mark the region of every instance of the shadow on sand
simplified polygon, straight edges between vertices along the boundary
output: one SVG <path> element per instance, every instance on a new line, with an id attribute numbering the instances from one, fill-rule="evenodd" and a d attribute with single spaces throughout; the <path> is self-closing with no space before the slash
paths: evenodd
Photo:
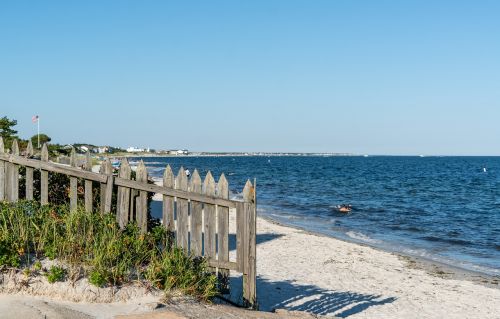
<path id="1" fill-rule="evenodd" d="M 352 315 L 362 312 L 370 307 L 394 302 L 396 297 L 388 297 L 384 298 L 379 295 L 364 294 L 353 292 L 330 291 L 311 285 L 296 284 L 291 281 L 269 281 L 258 277 L 257 282 L 257 292 L 260 311 L 271 311 L 275 309 L 285 309 L 293 311 L 303 311 L 319 315 L 334 315 L 340 318 L 346 318 Z M 237 292 L 241 293 L 241 279 L 237 278 L 232 278 L 231 282 L 232 300 L 236 297 Z"/>
<path id="2" fill-rule="evenodd" d="M 285 309 L 295 311 L 303 311 L 319 315 L 334 315 L 340 318 L 346 318 L 352 315 L 362 312 L 370 307 L 394 302 L 397 298 L 393 297 L 382 298 L 383 296 L 341 291 L 331 291 L 323 289 L 313 285 L 298 284 L 291 281 L 270 281 L 261 277 L 257 277 L 257 290 L 258 302 L 261 310 L 267 311 L 271 311 L 275 309 Z M 241 276 L 236 275 L 230 277 L 231 294 L 226 297 L 235 302 L 241 304 L 242 283 Z M 280 234 L 268 233 L 257 234 L 257 245 L 277 239 L 284 236 Z M 161 216 L 161 202 L 152 201 L 152 208 L 155 217 Z M 229 234 L 229 248 L 231 251 L 236 249 L 236 234 Z"/>

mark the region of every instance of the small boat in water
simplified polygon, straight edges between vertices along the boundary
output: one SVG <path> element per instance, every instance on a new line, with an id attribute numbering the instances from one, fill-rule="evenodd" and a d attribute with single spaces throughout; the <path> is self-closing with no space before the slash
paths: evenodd
<path id="1" fill-rule="evenodd" d="M 338 212 L 343 213 L 348 213 L 352 211 L 352 205 L 346 204 L 341 204 L 343 205 L 339 205 L 336 207 Z"/>

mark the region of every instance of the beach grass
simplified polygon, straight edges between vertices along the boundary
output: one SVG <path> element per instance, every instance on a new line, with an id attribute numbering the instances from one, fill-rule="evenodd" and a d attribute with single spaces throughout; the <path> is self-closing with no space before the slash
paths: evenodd
<path id="1" fill-rule="evenodd" d="M 44 271 L 46 277 L 52 282 L 64 280 L 73 269 L 83 269 L 83 273 L 93 285 L 101 287 L 124 285 L 138 280 L 169 293 L 176 291 L 204 300 L 209 300 L 217 294 L 215 276 L 209 272 L 205 259 L 192 257 L 174 245 L 171 235 L 161 226 L 154 227 L 150 232 L 142 233 L 136 223 L 131 223 L 121 230 L 113 214 L 87 213 L 81 208 L 71 212 L 66 206 L 43 206 L 33 201 L 22 201 L 12 204 L 0 203 L 0 269 L 28 269 L 28 275 L 40 267 L 40 261 L 46 259 L 55 260 L 65 266 L 56 266 Z"/>

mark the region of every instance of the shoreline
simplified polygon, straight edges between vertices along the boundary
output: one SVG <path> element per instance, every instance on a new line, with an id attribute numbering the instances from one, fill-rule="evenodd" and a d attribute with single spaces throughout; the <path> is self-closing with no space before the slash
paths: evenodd
<path id="1" fill-rule="evenodd" d="M 307 312 L 315 315 L 357 318 L 500 318 L 497 313 L 500 297 L 499 278 L 491 277 L 457 269 L 426 260 L 407 256 L 358 243 L 351 242 L 287 225 L 257 214 L 257 297 L 261 311 L 272 311 L 276 309 Z M 241 292 L 241 280 L 231 280 L 231 292 L 230 299 L 236 300 Z M 235 214 L 230 212 L 230 235 L 234 234 Z M 234 249 L 230 244 L 230 259 L 235 258 Z M 241 275 L 231 272 L 231 278 L 236 279 Z"/>
<path id="2" fill-rule="evenodd" d="M 497 255 L 494 247 L 487 245 L 480 245 L 476 243 L 473 236 L 448 237 L 452 240 L 458 239 L 470 241 L 465 244 L 448 244 L 445 236 L 436 235 L 437 239 L 427 239 L 427 235 L 434 235 L 434 233 L 420 230 L 420 234 L 415 234 L 408 231 L 397 232 L 393 233 L 382 224 L 371 227 L 351 227 L 349 232 L 343 229 L 330 229 L 312 220 L 310 226 L 308 220 L 294 220 L 289 223 L 286 219 L 287 208 L 274 207 L 284 215 L 280 216 L 272 216 L 272 204 L 267 205 L 271 207 L 270 211 L 259 203 L 259 208 L 264 208 L 264 212 L 272 218 L 275 218 L 292 227 L 296 226 L 325 234 L 335 238 L 379 248 L 389 252 L 395 252 L 409 257 L 428 260 L 431 262 L 443 264 L 451 268 L 456 268 L 464 271 L 491 277 L 500 276 L 500 269 L 494 257 Z M 181 155 L 172 157 L 173 164 L 182 162 Z M 349 226 L 350 220 L 341 223 L 342 227 Z M 161 165 L 154 164 L 155 170 L 161 170 Z M 186 158 L 198 156 L 189 154 Z M 140 159 L 132 157 L 135 161 Z M 303 217 L 307 215 L 297 214 Z M 169 161 L 167 156 L 165 161 Z"/>
<path id="3" fill-rule="evenodd" d="M 254 152 L 240 152 L 232 153 L 230 152 L 226 153 L 222 152 L 218 153 L 204 152 L 192 152 L 192 153 L 180 155 L 172 154 L 142 153 L 144 154 L 134 153 L 127 153 L 105 154 L 107 153 L 99 154 L 94 155 L 110 158 L 129 158 L 134 157 L 139 158 L 162 157 L 180 157 L 178 158 L 187 157 L 326 157 L 367 157 L 361 154 L 341 153 L 276 153 Z"/>
<path id="4" fill-rule="evenodd" d="M 353 243 L 292 227 L 286 226 L 259 216 L 257 232 L 257 251 L 258 297 L 262 310 L 270 311 L 276 308 L 305 311 L 320 315 L 334 315 L 339 317 L 360 318 L 500 318 L 497 313 L 500 297 L 500 287 L 496 278 L 481 276 L 424 260 L 411 258 L 357 243 Z"/>
<path id="5" fill-rule="evenodd" d="M 421 256 L 411 255 L 396 251 L 392 251 L 367 243 L 344 239 L 311 230 L 295 225 L 289 224 L 276 220 L 264 213 L 258 213 L 257 218 L 277 226 L 288 228 L 303 232 L 309 235 L 337 240 L 346 243 L 360 246 L 376 250 L 383 253 L 394 255 L 408 263 L 409 267 L 426 271 L 430 275 L 439 276 L 450 279 L 465 280 L 488 287 L 500 289 L 500 275 L 494 275 L 472 270 L 449 264 Z M 153 178 L 154 184 L 162 186 L 164 182 L 160 179 Z M 162 201 L 161 196 L 152 197 L 154 201 Z"/>
<path id="6" fill-rule="evenodd" d="M 371 248 L 380 251 L 396 255 L 412 264 L 417 268 L 425 269 L 429 271 L 433 270 L 438 272 L 442 271 L 444 275 L 457 279 L 463 279 L 479 283 L 491 287 L 500 287 L 500 275 L 495 275 L 473 270 L 450 264 L 422 256 L 407 254 L 397 251 L 393 251 L 368 243 L 352 240 L 337 237 L 304 228 L 297 225 L 288 224 L 274 219 L 266 214 L 258 214 L 258 218 L 262 218 L 268 222 L 283 227 L 287 227 L 302 231 L 308 234 L 321 237 L 331 238 L 345 242 Z"/>
<path id="7" fill-rule="evenodd" d="M 455 269 L 417 258 L 411 258 L 364 244 L 351 242 L 287 225 L 261 215 L 257 216 L 257 296 L 261 311 L 271 312 L 277 309 L 294 312 L 298 311 L 320 316 L 332 316 L 355 319 L 366 318 L 500 318 L 498 311 L 500 292 L 498 280 Z M 117 293 L 107 298 L 105 290 L 89 287 L 86 280 L 79 281 L 75 287 L 70 282 L 47 284 L 44 278 L 37 279 L 28 286 L 22 285 L 22 275 L 19 271 L 12 280 L 2 276 L 2 290 L 0 294 L 0 310 L 9 308 L 13 301 L 27 309 L 40 309 L 44 311 L 72 311 L 71 316 L 81 315 L 81 318 L 111 318 L 119 314 L 154 313 L 161 302 L 157 296 L 149 295 L 147 287 L 139 286 L 123 291 L 121 295 L 134 297 L 121 299 Z M 279 318 L 271 313 L 245 312 L 238 308 L 226 307 L 223 315 L 217 314 L 216 318 L 233 318 L 236 311 L 236 317 L 259 318 Z M 200 317 L 209 317 L 212 308 L 221 309 L 221 305 L 207 306 L 200 304 L 184 304 L 180 301 L 162 306 L 166 311 L 181 307 L 188 313 L 193 306 L 199 308 Z M 239 275 L 232 272 L 230 285 L 233 298 L 241 294 L 241 280 L 235 280 Z M 230 225 L 235 223 L 234 214 L 230 212 Z M 234 257 L 235 248 L 230 244 L 230 256 Z M 11 309 L 16 316 L 19 310 Z M 41 296 L 36 298 L 26 297 L 34 295 Z M 152 209 L 161 207 L 156 204 Z"/>
<path id="8" fill-rule="evenodd" d="M 413 268 L 427 271 L 430 275 L 441 276 L 450 279 L 467 280 L 488 287 L 496 288 L 500 289 L 500 275 L 494 275 L 463 268 L 421 256 L 406 254 L 396 251 L 392 251 L 367 243 L 352 241 L 345 239 L 306 229 L 299 226 L 287 224 L 274 219 L 264 214 L 260 214 L 257 218 L 261 218 L 267 222 L 274 224 L 278 226 L 290 228 L 301 231 L 309 235 L 335 239 L 347 243 L 361 246 L 373 249 L 378 251 L 395 255 L 408 263 L 408 266 Z"/>

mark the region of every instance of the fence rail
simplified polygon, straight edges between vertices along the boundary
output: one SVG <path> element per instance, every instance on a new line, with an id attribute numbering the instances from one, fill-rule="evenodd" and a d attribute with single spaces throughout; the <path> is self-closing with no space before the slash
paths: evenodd
<path id="1" fill-rule="evenodd" d="M 217 273 L 221 281 L 226 281 L 231 270 L 243 274 L 243 302 L 246 306 L 255 308 L 257 304 L 256 300 L 256 201 L 255 186 L 248 180 L 244 188 L 242 200 L 229 199 L 229 185 L 223 173 L 217 183 L 209 171 L 203 181 L 196 169 L 189 179 L 182 166 L 176 177 L 170 167 L 166 167 L 163 178 L 163 186 L 148 183 L 148 172 L 142 160 L 137 166 L 135 180 L 131 180 L 131 168 L 126 158 L 122 160 L 117 177 L 113 173 L 113 168 L 108 158 L 102 163 L 99 173 L 92 172 L 90 153 L 86 154 L 83 168 L 77 167 L 77 156 L 75 150 L 71 151 L 70 166 L 49 162 L 48 149 L 46 144 L 41 148 L 40 159 L 32 159 L 34 151 L 30 140 L 23 156 L 20 155 L 18 142 L 14 139 L 10 152 L 5 152 L 3 140 L 0 136 L 0 201 L 16 202 L 19 198 L 20 167 L 25 166 L 25 199 L 34 199 L 34 170 L 40 170 L 40 204 L 49 204 L 49 174 L 57 173 L 69 176 L 70 182 L 68 196 L 71 211 L 76 209 L 78 204 L 78 180 L 83 180 L 84 189 L 83 193 L 85 209 L 91 214 L 94 210 L 93 183 L 99 183 L 99 212 L 110 213 L 113 206 L 113 192 L 116 187 L 116 219 L 121 228 L 131 221 L 136 221 L 143 232 L 147 231 L 148 208 L 147 199 L 148 193 L 162 194 L 162 224 L 175 235 L 177 245 L 194 256 L 202 256 L 207 258 L 209 266 Z M 236 253 L 235 260 L 230 260 L 229 248 L 230 236 L 230 211 L 235 212 Z"/>

